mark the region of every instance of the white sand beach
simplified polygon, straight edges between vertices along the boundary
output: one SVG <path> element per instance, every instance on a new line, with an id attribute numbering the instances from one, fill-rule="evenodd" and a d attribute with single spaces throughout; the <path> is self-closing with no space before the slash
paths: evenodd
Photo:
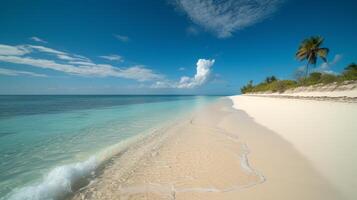
<path id="1" fill-rule="evenodd" d="M 353 195 L 341 180 L 349 180 L 348 184 L 353 184 L 353 180 L 341 173 L 341 177 L 336 178 L 334 173 L 328 175 L 334 169 L 339 172 L 346 170 L 344 165 L 332 165 L 328 162 L 324 163 L 325 159 L 334 162 L 345 161 L 346 157 L 339 157 L 336 148 L 329 149 L 329 144 L 340 136 L 323 137 L 323 133 L 315 127 L 335 120 L 339 120 L 336 127 L 327 133 L 334 134 L 341 126 L 349 122 L 344 120 L 347 116 L 351 116 L 350 112 L 354 113 L 355 105 L 343 104 L 331 108 L 330 112 L 341 111 L 336 114 L 341 116 L 328 116 L 329 110 L 324 110 L 319 119 L 321 123 L 317 124 L 308 117 L 303 117 L 303 109 L 293 100 L 284 100 L 256 97 L 235 96 L 231 97 L 237 110 L 232 108 L 233 102 L 228 98 L 224 98 L 181 121 L 156 133 L 144 140 L 130 147 L 110 161 L 91 184 L 74 195 L 72 199 L 220 199 L 275 200 L 279 199 L 302 200 L 326 200 L 347 199 Z M 304 139 L 304 136 L 285 137 L 287 133 L 298 134 L 298 130 L 303 135 L 317 134 L 309 142 L 301 146 L 295 145 Z M 292 114 L 280 101 L 284 102 L 292 109 L 296 109 L 298 113 L 295 120 L 286 120 L 288 116 L 284 116 L 285 110 Z M 354 137 L 350 135 L 356 126 L 346 126 L 344 135 L 352 137 L 346 141 L 352 141 Z M 295 129 L 295 124 L 306 122 L 306 129 Z M 349 152 L 350 148 L 347 143 L 344 150 L 337 149 L 342 152 Z M 310 102 L 312 108 L 322 102 Z M 327 168 L 319 168 L 320 164 L 330 164 Z M 317 153 L 311 153 L 313 143 Z M 316 156 L 327 156 L 327 158 L 321 158 L 314 160 Z M 281 121 L 277 114 L 281 114 L 285 121 Z M 326 129 L 322 128 L 323 132 L 333 126 L 328 124 Z M 299 99 L 304 106 L 309 103 Z M 276 126 L 284 128 L 274 130 Z M 329 151 L 335 155 L 327 155 Z M 283 135 L 280 131 L 287 131 Z M 280 103 L 274 104 L 275 100 Z M 330 101 L 325 104 L 330 105 Z"/>
<path id="2" fill-rule="evenodd" d="M 287 99 L 247 96 L 232 96 L 231 98 L 234 102 L 234 108 L 243 110 L 258 123 L 281 136 L 285 139 L 305 157 L 312 163 L 314 168 L 319 172 L 337 189 L 344 195 L 344 199 L 357 199 L 357 193 L 355 189 L 357 186 L 356 176 L 357 162 L 357 148 L 356 144 L 357 138 L 357 126 L 356 122 L 357 114 L 357 104 L 328 101 L 323 101 L 292 99 Z M 336 93 L 330 94 L 332 92 L 320 92 L 320 96 L 336 96 Z M 349 96 L 351 91 L 341 92 L 343 96 Z"/>

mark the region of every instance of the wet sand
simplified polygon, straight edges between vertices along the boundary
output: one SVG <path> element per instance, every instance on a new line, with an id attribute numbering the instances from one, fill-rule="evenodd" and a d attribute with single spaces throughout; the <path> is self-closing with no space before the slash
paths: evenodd
<path id="1" fill-rule="evenodd" d="M 259 200 L 266 199 L 270 200 L 285 199 L 309 199 L 314 200 L 343 199 L 330 183 L 319 174 L 307 159 L 300 154 L 292 145 L 275 133 L 257 123 L 244 112 L 233 109 L 231 100 L 225 98 L 195 113 L 191 116 L 170 126 L 135 144 L 111 160 L 91 184 L 74 195 L 73 199 L 203 199 L 207 200 L 214 199 L 240 199 Z"/>

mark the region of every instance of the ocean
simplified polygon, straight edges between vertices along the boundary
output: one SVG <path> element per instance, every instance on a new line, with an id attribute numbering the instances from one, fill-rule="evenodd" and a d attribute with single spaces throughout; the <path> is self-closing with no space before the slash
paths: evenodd
<path id="1" fill-rule="evenodd" d="M 92 95 L 64 96 L 23 95 L 25 96 L 0 96 L 0 199 L 55 199 L 71 191 L 74 182 L 84 177 L 88 177 L 102 162 L 120 152 L 122 148 L 144 135 L 152 132 L 185 116 L 218 98 L 213 96 L 142 96 L 108 95 L 98 96 Z"/>

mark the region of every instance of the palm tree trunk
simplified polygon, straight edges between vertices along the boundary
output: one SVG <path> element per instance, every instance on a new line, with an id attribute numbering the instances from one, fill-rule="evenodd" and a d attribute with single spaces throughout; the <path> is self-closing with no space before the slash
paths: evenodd
<path id="1" fill-rule="evenodd" d="M 309 64 L 308 62 L 306 66 L 305 79 L 307 79 L 308 75 L 309 68 Z"/>

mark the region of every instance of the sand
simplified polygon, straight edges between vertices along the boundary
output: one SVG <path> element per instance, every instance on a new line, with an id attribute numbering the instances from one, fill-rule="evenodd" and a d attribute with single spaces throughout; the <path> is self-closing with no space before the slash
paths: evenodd
<path id="1" fill-rule="evenodd" d="M 207 200 L 214 199 L 240 199 L 258 200 L 296 199 L 313 200 L 344 199 L 341 195 L 327 179 L 321 175 L 307 159 L 288 142 L 272 131 L 257 123 L 243 111 L 239 111 L 232 108 L 232 101 L 225 98 L 180 121 L 156 133 L 132 146 L 112 159 L 100 172 L 91 184 L 74 195 L 72 199 L 203 199 Z"/>
<path id="2" fill-rule="evenodd" d="M 340 193 L 344 195 L 344 199 L 357 199 L 357 193 L 355 189 L 357 186 L 357 170 L 357 125 L 356 121 L 357 117 L 357 103 L 345 103 L 330 101 L 317 101 L 311 100 L 289 99 L 269 98 L 246 96 L 233 96 L 234 108 L 243 110 L 258 123 L 273 131 L 281 136 L 289 142 L 305 157 L 310 160 L 313 167 L 337 189 Z"/>

